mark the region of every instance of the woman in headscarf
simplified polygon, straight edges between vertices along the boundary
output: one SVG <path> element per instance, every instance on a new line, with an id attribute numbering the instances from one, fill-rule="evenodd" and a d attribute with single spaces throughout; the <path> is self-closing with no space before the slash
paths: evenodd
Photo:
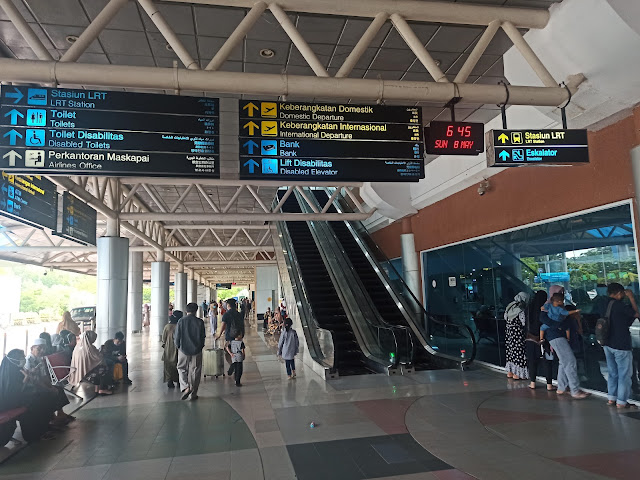
<path id="1" fill-rule="evenodd" d="M 56 333 L 60 334 L 61 330 L 68 330 L 76 335 L 80 335 L 81 331 L 79 326 L 72 319 L 70 312 L 66 311 L 63 314 L 63 320 L 58 324 Z"/>
<path id="2" fill-rule="evenodd" d="M 39 395 L 47 398 L 47 402 L 57 413 L 54 423 L 57 425 L 64 425 L 75 419 L 74 417 L 67 415 L 62 408 L 70 403 L 64 391 L 63 387 L 56 387 L 51 384 L 51 379 L 44 361 L 46 346 L 45 340 L 41 338 L 37 338 L 33 340 L 29 355 L 25 362 L 24 368 L 27 373 L 27 381 Z"/>
<path id="3" fill-rule="evenodd" d="M 164 349 L 162 359 L 164 363 L 164 379 L 163 381 L 167 383 L 168 388 L 175 388 L 175 382 L 179 382 L 179 377 L 177 367 L 178 356 L 177 349 L 174 342 L 174 335 L 177 323 L 183 316 L 183 312 L 179 310 L 174 310 L 172 315 L 169 319 L 169 323 L 164 328 L 162 335 L 162 345 Z"/>
<path id="4" fill-rule="evenodd" d="M 51 434 L 47 433 L 49 427 L 49 423 L 53 418 L 54 408 L 47 397 L 40 394 L 28 381 L 28 375 L 23 368 L 26 362 L 23 350 L 14 349 L 7 354 L 0 365 L 0 411 L 23 407 L 27 408 L 27 412 L 16 419 L 20 422 L 23 438 L 28 442 L 32 442 L 42 438 L 46 439 L 53 438 Z"/>
<path id="5" fill-rule="evenodd" d="M 69 378 L 69 383 L 74 386 L 79 385 L 81 381 L 85 379 L 94 385 L 95 392 L 101 395 L 109 395 L 113 393 L 109 388 L 113 385 L 113 381 L 108 368 L 101 354 L 94 345 L 98 335 L 93 331 L 87 331 L 81 334 L 79 343 L 75 348 L 73 352 L 71 364 L 71 374 Z"/>
<path id="6" fill-rule="evenodd" d="M 504 317 L 506 322 L 506 363 L 507 377 L 516 380 L 529 378 L 525 355 L 525 336 L 526 314 L 526 307 L 529 300 L 529 293 L 521 292 L 515 296 L 514 301 L 509 304 L 506 308 Z"/>

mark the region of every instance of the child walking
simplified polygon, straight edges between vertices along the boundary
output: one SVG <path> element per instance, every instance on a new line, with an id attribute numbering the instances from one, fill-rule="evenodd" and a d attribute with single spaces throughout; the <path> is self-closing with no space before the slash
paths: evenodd
<path id="1" fill-rule="evenodd" d="M 242 387 L 240 381 L 243 371 L 243 361 L 245 358 L 245 345 L 242 340 L 243 336 L 240 332 L 227 346 L 226 349 L 232 359 L 236 385 L 238 387 Z"/>
<path id="2" fill-rule="evenodd" d="M 295 364 L 295 356 L 298 352 L 299 348 L 299 342 L 297 332 L 292 327 L 292 320 L 288 317 L 284 322 L 284 327 L 285 327 L 280 336 L 278 347 L 278 356 L 282 357 L 285 361 L 288 378 L 290 380 L 296 377 Z"/>

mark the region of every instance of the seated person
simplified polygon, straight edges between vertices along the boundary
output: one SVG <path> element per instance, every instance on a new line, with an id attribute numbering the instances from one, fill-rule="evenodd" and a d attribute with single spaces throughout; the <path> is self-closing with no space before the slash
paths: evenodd
<path id="1" fill-rule="evenodd" d="M 50 431 L 49 423 L 54 417 L 55 406 L 51 401 L 51 397 L 41 394 L 28 380 L 28 375 L 24 368 L 26 360 L 23 350 L 13 349 L 5 356 L 0 365 L 0 411 L 5 411 L 25 407 L 28 411 L 16 419 L 20 424 L 23 438 L 30 443 L 42 439 L 53 439 L 53 435 Z"/>
<path id="2" fill-rule="evenodd" d="M 33 340 L 29 355 L 25 362 L 26 377 L 27 383 L 30 383 L 39 394 L 48 398 L 51 405 L 56 413 L 54 424 L 59 425 L 65 425 L 75 419 L 63 412 L 63 407 L 70 403 L 64 391 L 63 387 L 54 387 L 51 383 L 51 379 L 49 375 L 48 370 L 43 359 L 46 346 L 46 341 L 40 337 Z"/>
<path id="3" fill-rule="evenodd" d="M 77 346 L 74 348 L 71 365 L 72 369 L 69 379 L 69 383 L 74 386 L 79 385 L 84 379 L 94 385 L 95 392 L 100 395 L 112 395 L 113 379 L 109 367 L 98 349 L 93 345 L 97 338 L 97 334 L 93 331 L 86 331 L 80 335 L 80 340 Z"/>
<path id="4" fill-rule="evenodd" d="M 42 332 L 39 336 L 39 338 L 44 339 L 46 343 L 43 356 L 46 356 L 55 353 L 52 343 L 52 336 L 47 332 Z"/>
<path id="5" fill-rule="evenodd" d="M 115 347 L 113 354 L 117 363 L 121 363 L 123 371 L 123 383 L 126 385 L 131 385 L 132 381 L 129 379 L 128 372 L 128 362 L 126 354 L 126 342 L 124 339 L 125 337 L 123 332 L 119 331 L 115 335 L 113 342 Z"/>

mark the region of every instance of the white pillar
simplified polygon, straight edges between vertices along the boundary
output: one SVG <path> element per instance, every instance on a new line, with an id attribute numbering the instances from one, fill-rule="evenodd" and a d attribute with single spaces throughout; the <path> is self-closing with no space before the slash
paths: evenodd
<path id="1" fill-rule="evenodd" d="M 402 256 L 404 281 L 417 299 L 421 298 L 419 290 L 420 283 L 419 274 L 419 268 L 418 255 L 415 249 L 414 233 L 406 233 L 401 235 L 401 240 Z"/>
<path id="2" fill-rule="evenodd" d="M 640 146 L 636 146 L 635 148 L 631 149 L 631 161 L 633 178 L 635 190 L 635 207 L 637 207 L 632 210 L 636 212 L 640 211 Z M 636 242 L 636 246 L 640 244 L 640 225 L 636 224 L 636 232 L 635 238 Z"/>
<path id="3" fill-rule="evenodd" d="M 197 300 L 197 280 L 193 279 L 191 279 L 187 281 L 188 285 L 187 292 L 187 304 L 190 303 L 198 303 Z"/>
<path id="4" fill-rule="evenodd" d="M 97 241 L 97 277 L 96 332 L 98 336 L 96 347 L 102 345 L 106 340 L 114 338 L 115 333 L 119 331 L 126 332 L 128 273 L 128 256 L 129 242 L 128 238 L 116 237 L 99 237 Z"/>
<path id="5" fill-rule="evenodd" d="M 128 294 L 128 305 L 127 309 L 128 329 L 132 333 L 137 333 L 141 331 L 142 327 L 143 282 L 143 252 L 130 252 L 129 261 Z"/>
<path id="6" fill-rule="evenodd" d="M 168 323 L 170 266 L 169 262 L 160 261 L 151 263 L 151 313 L 150 336 L 151 340 L 160 340 L 161 335 L 165 325 Z"/>
<path id="7" fill-rule="evenodd" d="M 183 312 L 187 311 L 186 310 L 187 298 L 187 273 L 176 273 L 174 279 L 174 285 L 175 297 L 174 308 Z"/>

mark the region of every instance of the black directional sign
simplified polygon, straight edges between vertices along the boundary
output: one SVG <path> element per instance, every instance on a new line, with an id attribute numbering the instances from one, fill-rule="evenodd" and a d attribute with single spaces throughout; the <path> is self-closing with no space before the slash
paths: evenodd
<path id="1" fill-rule="evenodd" d="M 15 172 L 36 172 L 45 174 L 134 175 L 201 177 L 219 178 L 219 99 L 101 91 L 16 87 L 2 88 L 0 100 L 0 168 Z"/>
<path id="2" fill-rule="evenodd" d="M 96 245 L 96 221 L 97 217 L 96 210 L 67 192 L 63 192 L 62 209 L 56 234 L 63 237 L 89 245 Z"/>
<path id="3" fill-rule="evenodd" d="M 239 116 L 240 176 L 244 179 L 255 178 L 279 180 L 285 179 L 306 180 L 404 181 L 417 181 L 424 176 L 421 109 L 417 107 L 389 107 L 378 105 L 323 104 L 253 101 L 239 101 Z"/>
<path id="4" fill-rule="evenodd" d="M 0 214 L 28 224 L 55 230 L 57 225 L 57 188 L 52 182 L 40 176 L 16 175 L 3 171 L 0 180 Z"/>
<path id="5" fill-rule="evenodd" d="M 589 157 L 587 131 L 583 130 L 493 130 L 486 133 L 487 153 L 487 165 L 499 167 L 539 164 L 556 164 L 589 163 Z"/>

